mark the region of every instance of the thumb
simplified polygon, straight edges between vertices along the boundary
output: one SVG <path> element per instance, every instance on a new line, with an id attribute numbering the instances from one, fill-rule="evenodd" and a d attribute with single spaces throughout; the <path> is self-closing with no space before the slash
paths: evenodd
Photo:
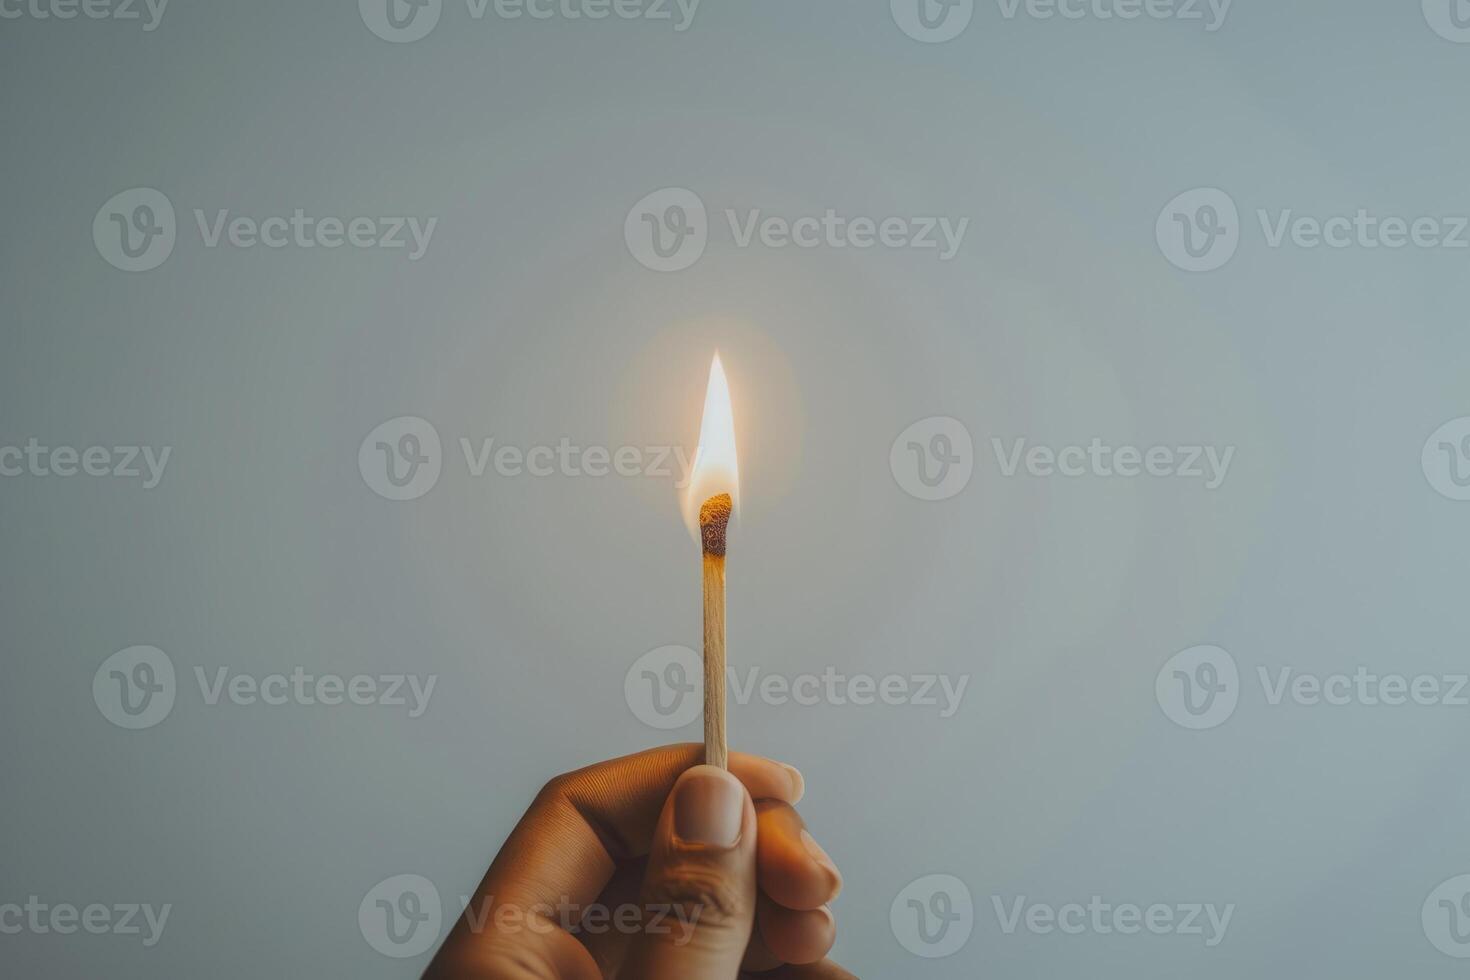
<path id="1" fill-rule="evenodd" d="M 624 975 L 655 980 L 735 980 L 752 931 L 756 902 L 756 817 L 750 797 L 742 783 L 725 770 L 701 764 L 686 771 L 678 779 L 662 810 L 649 856 L 642 893 L 646 925 L 635 939 L 625 961 Z"/>

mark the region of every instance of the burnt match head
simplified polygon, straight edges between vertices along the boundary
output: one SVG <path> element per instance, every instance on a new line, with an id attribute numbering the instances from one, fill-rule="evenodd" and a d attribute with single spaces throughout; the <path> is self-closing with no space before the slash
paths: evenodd
<path id="1" fill-rule="evenodd" d="M 701 506 L 699 515 L 702 549 L 704 554 L 722 558 L 726 555 L 727 529 L 732 510 L 732 497 L 728 494 L 718 494 L 707 499 Z"/>

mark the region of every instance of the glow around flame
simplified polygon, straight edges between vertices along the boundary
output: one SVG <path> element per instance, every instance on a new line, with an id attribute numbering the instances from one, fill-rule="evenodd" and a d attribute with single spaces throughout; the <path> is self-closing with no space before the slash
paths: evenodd
<path id="1" fill-rule="evenodd" d="M 698 517 L 701 504 L 710 497 L 723 493 L 730 494 L 737 515 L 739 506 L 738 471 L 733 415 L 728 383 L 717 352 L 711 366 L 699 437 L 689 483 L 685 490 L 682 506 L 684 521 L 697 541 L 699 537 Z"/>

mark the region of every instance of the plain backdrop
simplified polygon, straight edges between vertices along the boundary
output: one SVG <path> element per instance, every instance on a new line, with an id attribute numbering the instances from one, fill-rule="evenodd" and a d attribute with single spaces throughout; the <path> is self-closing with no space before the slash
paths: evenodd
<path id="1" fill-rule="evenodd" d="M 172 904 L 164 937 L 0 934 L 0 973 L 31 977 L 416 976 L 428 959 L 382 957 L 358 930 L 359 901 L 386 877 L 424 875 L 455 911 L 539 786 L 558 772 L 700 732 L 649 728 L 623 697 L 628 668 L 654 647 L 699 644 L 698 560 L 669 478 L 472 475 L 459 445 L 691 446 L 711 352 L 723 352 L 739 418 L 743 505 L 729 563 L 729 658 L 740 672 L 969 678 L 958 712 L 914 704 L 732 704 L 732 745 L 798 764 L 808 780 L 802 813 L 846 875 L 835 956 L 864 977 L 1460 976 L 1420 927 L 1421 905 L 1439 882 L 1470 870 L 1462 760 L 1470 707 L 1269 704 L 1256 674 L 1464 671 L 1467 505 L 1435 493 L 1419 463 L 1429 433 L 1470 411 L 1467 250 L 1270 247 L 1256 215 L 1470 214 L 1465 172 L 1470 48 L 1438 37 L 1414 3 L 1238 0 L 1217 32 L 1194 20 L 1041 19 L 982 1 L 962 35 L 940 45 L 910 39 L 879 0 L 705 0 L 685 32 L 668 21 L 475 18 L 456 0 L 422 41 L 389 44 L 369 31 L 354 4 L 174 0 L 153 32 L 132 21 L 11 18 L 0 23 L 0 445 L 172 446 L 163 481 L 23 475 L 0 479 L 0 902 Z M 1062 448 L 1098 437 L 1114 445 L 1236 447 L 1227 479 L 1003 476 L 991 440 Z M 723 214 L 818 215 L 969 218 L 961 250 L 740 247 Z M 422 259 L 401 250 L 207 247 L 194 217 L 292 215 L 438 218 Z M 1088 902 L 1235 904 L 1227 937 L 1004 932 L 993 904 Z M 207 704 L 194 675 L 436 675 L 428 707 Z M 1154 225 L 1167 201 L 1194 187 L 1222 188 L 1240 208 L 1239 250 L 1223 269 L 1191 275 L 1161 254 Z M 1219 728 L 1190 732 L 1160 710 L 1154 679 L 1171 655 L 1199 644 L 1219 644 L 1240 666 L 1240 706 Z M 159 189 L 177 209 L 177 245 L 158 269 L 126 274 L 102 259 L 89 231 L 104 201 L 135 186 Z M 157 646 L 177 667 L 177 703 L 161 725 L 130 732 L 108 722 L 89 693 L 101 662 L 130 645 Z M 709 246 L 688 270 L 652 272 L 624 244 L 629 208 L 664 187 L 689 188 L 709 209 Z M 932 503 L 907 494 L 889 466 L 898 433 L 931 415 L 957 418 L 974 439 L 973 478 L 960 494 Z M 363 480 L 357 452 L 375 426 L 403 415 L 427 419 L 442 439 L 442 476 L 422 498 L 390 502 Z M 949 959 L 912 956 L 890 926 L 891 903 L 912 880 L 953 874 L 973 893 L 974 935 Z"/>

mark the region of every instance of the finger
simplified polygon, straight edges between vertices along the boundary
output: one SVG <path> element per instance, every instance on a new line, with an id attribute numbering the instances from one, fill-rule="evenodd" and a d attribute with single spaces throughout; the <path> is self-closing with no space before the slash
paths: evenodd
<path id="1" fill-rule="evenodd" d="M 815 964 L 783 966 L 770 972 L 744 973 L 740 975 L 741 980 L 859 980 L 855 975 L 830 960 L 824 960 Z"/>
<path id="2" fill-rule="evenodd" d="M 836 898 L 841 889 L 842 876 L 831 859 L 806 829 L 801 817 L 790 805 L 777 801 L 763 801 L 757 805 L 758 823 L 758 873 L 761 890 L 778 904 L 797 910 L 815 910 Z"/>
<path id="3" fill-rule="evenodd" d="M 757 920 L 759 932 L 766 947 L 779 961 L 792 964 L 805 964 L 818 962 L 831 950 L 836 934 L 835 920 L 830 909 L 826 906 L 813 910 L 793 910 L 764 899 L 758 902 Z"/>
<path id="4" fill-rule="evenodd" d="M 620 975 L 622 959 L 631 938 L 626 928 L 604 927 L 584 927 L 575 934 L 576 938 L 590 953 L 598 965 L 600 977 L 615 977 Z M 640 898 L 644 875 L 644 861 L 635 860 L 621 863 L 607 885 L 599 896 L 598 902 L 616 914 L 625 909 L 636 908 L 642 913 Z"/>
<path id="5" fill-rule="evenodd" d="M 563 902 L 583 906 L 594 901 L 612 875 L 616 862 L 647 855 L 661 812 L 673 786 L 682 773 L 702 760 L 702 745 L 688 744 L 655 749 L 590 766 L 553 779 L 542 791 L 507 840 L 488 871 L 479 892 L 530 906 Z M 731 773 L 746 785 L 751 797 L 790 800 L 800 795 L 802 777 L 791 767 L 759 757 L 734 752 L 729 759 Z"/>
<path id="6" fill-rule="evenodd" d="M 543 789 L 504 844 L 481 883 L 466 912 L 457 921 L 433 965 L 458 959 L 473 963 L 506 945 L 521 951 L 529 948 L 544 961 L 554 961 L 562 971 L 580 967 L 591 960 L 578 943 L 564 944 L 562 929 L 522 928 L 511 934 L 497 927 L 503 907 L 515 920 L 562 926 L 567 914 L 575 918 L 597 899 L 619 861 L 646 855 L 665 800 L 680 774 L 701 761 L 704 748 L 696 743 L 654 749 L 591 766 L 556 778 Z M 743 783 L 752 797 L 795 802 L 801 795 L 804 781 L 794 768 L 760 757 L 732 752 L 729 761 L 731 773 Z"/>
<path id="7" fill-rule="evenodd" d="M 727 771 L 702 764 L 680 776 L 660 818 L 647 867 L 642 896 L 645 908 L 668 908 L 679 928 L 644 929 L 631 941 L 623 973 L 646 980 L 686 980 L 693 977 L 716 979 L 736 976 L 753 928 L 756 900 L 756 817 L 747 789 Z"/>

